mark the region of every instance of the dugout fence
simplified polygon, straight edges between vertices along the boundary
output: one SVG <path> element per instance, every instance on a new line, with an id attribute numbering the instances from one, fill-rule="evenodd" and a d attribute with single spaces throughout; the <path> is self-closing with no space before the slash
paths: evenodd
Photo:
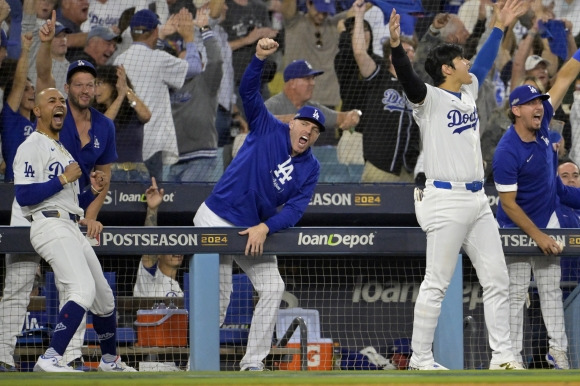
<path id="1" fill-rule="evenodd" d="M 283 301 L 285 307 L 299 298 L 299 307 L 319 310 L 322 338 L 332 338 L 335 344 L 332 359 L 332 368 L 343 368 L 335 362 L 350 352 L 358 352 L 362 348 L 411 336 L 413 300 L 424 271 L 425 235 L 419 228 L 398 228 L 298 227 L 270 236 L 266 242 L 265 253 L 278 255 L 280 268 L 290 296 Z M 177 305 L 189 306 L 189 345 L 174 350 L 182 359 L 190 357 L 190 370 L 218 370 L 225 353 L 240 355 L 239 347 L 229 352 L 220 346 L 218 253 L 238 253 L 245 248 L 245 238 L 238 235 L 236 228 L 150 227 L 106 227 L 94 247 L 104 266 L 115 266 L 110 262 L 128 259 L 130 255 L 151 254 L 185 254 L 190 256 L 184 302 L 175 301 Z M 451 369 L 485 368 L 489 355 L 485 326 L 482 318 L 481 291 L 467 258 L 458 258 L 455 275 L 443 304 L 434 346 L 435 359 Z M 580 316 L 580 297 L 576 288 L 565 299 L 565 308 L 570 360 L 573 368 L 579 368 L 580 341 L 577 321 Z M 18 253 L 31 252 L 27 228 L 1 227 L 0 253 Z M 528 236 L 515 229 L 502 231 L 501 236 L 505 254 L 537 255 L 537 248 Z M 577 256 L 580 248 L 580 230 L 574 229 L 545 230 L 565 245 L 563 256 Z M 150 309 L 159 299 L 140 299 L 120 295 L 117 300 L 118 309 Z M 139 349 L 137 344 L 123 348 L 119 351 L 129 356 L 147 352 L 148 359 L 162 360 L 169 350 Z M 536 325 L 530 324 L 527 339 L 534 343 Z M 127 279 L 118 277 L 116 283 L 118 292 Z M 135 318 L 128 314 L 126 323 L 129 327 Z M 342 351 L 336 351 L 338 344 Z M 291 356 L 297 352 L 288 351 Z M 278 360 L 285 360 L 281 354 Z"/>

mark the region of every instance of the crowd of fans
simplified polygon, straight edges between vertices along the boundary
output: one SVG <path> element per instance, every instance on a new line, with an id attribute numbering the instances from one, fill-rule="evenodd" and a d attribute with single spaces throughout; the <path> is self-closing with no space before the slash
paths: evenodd
<path id="1" fill-rule="evenodd" d="M 38 63 L 37 56 L 41 47 L 37 32 L 55 9 L 57 13 L 56 33 L 51 45 L 52 73 L 57 88 L 64 92 L 66 70 L 71 61 L 84 60 L 99 68 L 94 105 L 115 121 L 118 161 L 112 165 L 112 181 L 146 181 L 151 177 L 170 182 L 215 182 L 232 159 L 232 146 L 238 134 L 237 148 L 248 129 L 238 93 L 239 82 L 260 38 L 275 38 L 283 48 L 265 63 L 262 94 L 270 111 L 286 122 L 304 104 L 324 107 L 332 128 L 320 137 L 316 146 L 337 146 L 344 130 L 362 132 L 364 168 L 360 182 L 421 182 L 423 168 L 420 139 L 403 93 L 390 92 L 389 77 L 397 79 L 390 62 L 388 18 L 390 4 L 382 0 L 367 2 L 362 34 L 355 31 L 353 1 L 317 0 L 24 0 L 0 0 L 0 22 L 2 26 L 0 92 L 3 96 L 2 129 L 2 171 L 7 182 L 11 181 L 10 163 L 16 148 L 11 142 L 14 118 L 22 117 L 35 127 L 25 102 L 34 98 L 34 90 L 45 89 L 47 63 Z M 561 64 L 575 52 L 580 29 L 577 13 L 580 1 L 526 0 L 528 11 L 506 30 L 499 55 L 479 92 L 478 111 L 487 182 L 492 182 L 491 161 L 497 143 L 509 125 L 507 96 L 512 89 L 526 81 L 548 90 Z M 422 64 L 430 48 L 443 41 L 463 44 L 467 58 L 472 60 L 490 30 L 492 0 L 424 1 L 422 14 L 401 12 L 405 47 L 418 75 L 431 84 Z M 551 127 L 560 142 L 560 156 L 579 162 L 578 138 L 580 125 L 569 118 L 579 114 L 580 80 L 574 95 L 571 89 L 555 116 Z M 140 26 L 132 22 L 134 14 L 144 10 L 148 11 Z M 298 61 L 311 70 L 288 75 Z"/>

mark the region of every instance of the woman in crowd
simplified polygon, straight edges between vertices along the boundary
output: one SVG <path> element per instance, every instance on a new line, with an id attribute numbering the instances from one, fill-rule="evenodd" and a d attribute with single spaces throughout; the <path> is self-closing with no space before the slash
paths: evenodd
<path id="1" fill-rule="evenodd" d="M 127 77 L 123 66 L 111 66 L 107 65 L 98 67 L 97 72 L 95 108 L 114 121 L 116 130 L 116 142 L 118 157 L 117 163 L 112 165 L 112 180 L 123 181 L 146 181 L 150 179 L 148 171 L 143 162 L 142 155 L 143 133 L 143 126 L 152 117 L 149 109 L 135 93 L 131 83 Z"/>

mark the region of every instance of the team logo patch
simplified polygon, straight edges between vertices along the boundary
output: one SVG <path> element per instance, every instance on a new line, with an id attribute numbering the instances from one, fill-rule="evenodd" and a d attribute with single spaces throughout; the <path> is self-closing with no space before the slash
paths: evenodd
<path id="1" fill-rule="evenodd" d="M 108 333 L 102 334 L 98 334 L 98 340 L 101 341 L 107 340 L 113 337 L 114 337 L 115 334 L 110 332 Z"/>
<path id="2" fill-rule="evenodd" d="M 68 328 L 62 323 L 58 323 L 55 327 L 53 331 L 53 333 L 66 330 Z"/>
<path id="3" fill-rule="evenodd" d="M 313 118 L 317 120 L 318 122 L 319 118 L 319 113 L 317 109 L 314 109 Z"/>

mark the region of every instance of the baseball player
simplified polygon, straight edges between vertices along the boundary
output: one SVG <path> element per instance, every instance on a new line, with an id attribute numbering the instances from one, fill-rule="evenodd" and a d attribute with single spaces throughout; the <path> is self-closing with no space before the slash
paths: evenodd
<path id="1" fill-rule="evenodd" d="M 562 296 L 560 285 L 561 272 L 559 255 L 561 246 L 539 228 L 561 228 L 556 211 L 561 203 L 574 208 L 580 208 L 574 200 L 579 189 L 564 186 L 556 174 L 558 155 L 551 142 L 548 127 L 555 110 L 559 107 L 568 88 L 580 72 L 580 49 L 559 70 L 554 84 L 545 95 L 533 86 L 525 85 L 514 88 L 509 98 L 511 108 L 509 115 L 513 123 L 498 143 L 493 160 L 493 176 L 500 200 L 497 211 L 497 221 L 501 227 L 518 227 L 533 239 L 545 256 L 508 256 L 507 263 L 510 281 L 510 303 L 511 307 L 510 322 L 512 345 L 517 360 L 523 362 L 521 354 L 523 343 L 523 311 L 532 271 L 537 284 L 543 318 L 550 339 L 547 360 L 555 369 L 569 369 L 569 364 L 566 352 L 568 345 L 565 329 Z"/>
<path id="2" fill-rule="evenodd" d="M 184 255 L 169 255 L 143 255 L 138 268 L 137 277 L 133 292 L 135 297 L 183 297 L 184 294 L 176 278 L 178 270 L 183 261 Z M 163 198 L 164 190 L 158 188 L 155 177 L 151 177 L 151 185 L 145 193 L 147 204 L 147 211 L 146 215 L 145 226 L 157 226 L 157 219 L 158 207 L 162 204 Z"/>
<path id="3" fill-rule="evenodd" d="M 83 174 L 79 179 L 79 184 L 82 190 L 90 186 L 90 173 L 94 170 L 99 170 L 105 173 L 106 181 L 110 181 L 111 165 L 117 158 L 115 142 L 115 129 L 114 122 L 90 106 L 94 103 L 96 70 L 93 65 L 87 61 L 77 60 L 69 64 L 64 87 L 68 95 L 67 106 L 67 112 L 59 138 L 64 146 L 78 162 Z M 90 371 L 90 367 L 84 366 L 82 359 L 81 347 L 85 336 L 86 324 L 83 322 L 71 342 L 64 356 L 64 360 L 75 367 Z M 52 63 L 49 49 L 43 49 L 50 46 L 54 37 L 56 22 L 56 14 L 53 10 L 51 18 L 39 30 L 39 38 L 42 45 L 38 53 L 37 62 Z M 85 217 L 87 224 L 87 235 L 94 238 L 102 231 L 103 226 L 97 219 L 98 214 L 104 202 L 106 194 L 96 196 L 94 201 L 86 208 Z M 56 87 L 49 64 L 44 72 L 39 74 L 39 81 L 51 87 Z M 61 298 L 61 307 L 63 304 L 63 294 L 59 294 Z M 42 74 L 47 75 L 44 79 Z"/>
<path id="4" fill-rule="evenodd" d="M 67 111 L 65 99 L 57 89 L 46 89 L 38 94 L 33 112 L 37 118 L 37 130 L 19 147 L 14 161 L 15 195 L 25 217 L 31 222 L 30 237 L 33 248 L 54 270 L 57 288 L 67 299 L 60 312 L 49 347 L 38 359 L 33 371 L 48 372 L 65 372 L 77 371 L 59 361 L 88 309 L 94 314 L 93 324 L 99 338 L 102 355 L 99 369 L 103 371 L 136 371 L 124 364 L 116 353 L 116 313 L 113 293 L 104 276 L 96 254 L 78 226 L 86 224 L 83 210 L 101 193 L 108 182 L 106 174 L 100 171 L 91 173 L 89 188 L 81 191 L 78 180 L 83 175 L 80 166 L 60 142 L 59 137 Z"/>
<path id="5" fill-rule="evenodd" d="M 285 286 L 278 270 L 276 255 L 262 256 L 264 243 L 268 235 L 296 224 L 303 214 L 312 196 L 319 177 L 320 165 L 309 148 L 315 143 L 324 127 L 325 117 L 318 109 L 310 106 L 302 107 L 288 125 L 283 123 L 269 113 L 260 94 L 260 81 L 265 59 L 278 50 L 278 43 L 271 39 L 263 38 L 258 41 L 255 55 L 246 69 L 240 85 L 240 93 L 250 128 L 250 132 L 235 159 L 228 167 L 210 195 L 197 211 L 193 225 L 201 227 L 224 227 L 233 226 L 248 227 L 239 235 L 248 235 L 245 255 L 220 255 L 220 324 L 224 321 L 232 290 L 232 265 L 234 260 L 249 277 L 260 297 L 251 324 L 246 352 L 240 363 L 241 371 L 264 371 L 263 360 L 270 351 L 275 323 Z"/>
<path id="6" fill-rule="evenodd" d="M 400 16 L 393 9 L 390 20 L 390 42 L 392 49 L 392 61 L 398 77 L 413 107 L 413 115 L 420 128 L 425 159 L 426 186 L 424 191 L 417 189 L 415 193 L 415 209 L 418 222 L 427 235 L 426 272 L 415 304 L 412 344 L 413 353 L 409 365 L 411 370 L 447 370 L 435 361 L 431 350 L 442 302 L 456 266 L 459 251 L 462 246 L 470 258 L 483 288 L 484 310 L 492 356 L 489 369 L 494 370 L 524 369 L 514 358 L 509 337 L 509 312 L 508 293 L 509 281 L 498 229 L 483 188 L 484 172 L 480 145 L 479 124 L 476 103 L 479 85 L 489 71 L 497 54 L 504 28 L 524 12 L 523 4 L 517 0 L 507 0 L 501 10 L 495 5 L 493 30 L 481 49 L 471 69 L 469 61 L 463 57 L 463 50 L 459 45 L 445 43 L 433 48 L 425 61 L 425 69 L 433 79 L 434 86 L 423 83 L 414 71 L 400 41 Z"/>

